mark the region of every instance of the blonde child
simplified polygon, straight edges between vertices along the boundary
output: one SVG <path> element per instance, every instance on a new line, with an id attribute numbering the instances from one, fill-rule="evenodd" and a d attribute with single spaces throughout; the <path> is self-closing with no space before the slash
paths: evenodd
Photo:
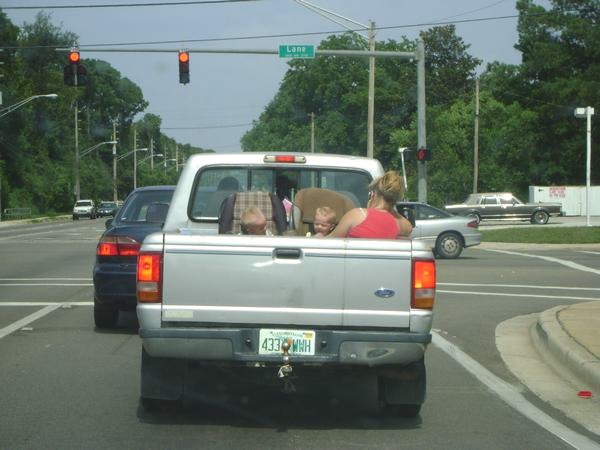
<path id="1" fill-rule="evenodd" d="M 316 209 L 315 213 L 315 217 L 313 223 L 314 232 L 314 236 L 319 237 L 323 237 L 327 235 L 335 228 L 336 222 L 336 212 L 331 208 L 327 206 L 323 206 Z"/>

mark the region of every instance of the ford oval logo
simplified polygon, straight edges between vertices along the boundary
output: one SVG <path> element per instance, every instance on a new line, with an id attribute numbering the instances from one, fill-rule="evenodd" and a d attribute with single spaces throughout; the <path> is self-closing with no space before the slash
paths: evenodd
<path id="1" fill-rule="evenodd" d="M 384 288 L 380 288 L 374 292 L 375 295 L 380 298 L 385 298 L 385 299 L 393 297 L 395 295 L 395 291 L 390 289 Z"/>

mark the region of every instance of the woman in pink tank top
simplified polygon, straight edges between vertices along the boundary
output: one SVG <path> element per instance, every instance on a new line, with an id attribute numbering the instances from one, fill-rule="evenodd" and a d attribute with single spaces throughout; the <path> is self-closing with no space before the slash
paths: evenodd
<path id="1" fill-rule="evenodd" d="M 403 179 L 396 172 L 390 171 L 375 180 L 369 185 L 369 200 L 366 208 L 355 208 L 347 212 L 336 227 L 327 237 L 335 237 L 372 238 L 381 239 L 395 239 L 400 236 L 409 236 L 412 230 L 412 226 L 408 220 L 396 212 L 395 208 L 396 202 L 403 196 Z"/>

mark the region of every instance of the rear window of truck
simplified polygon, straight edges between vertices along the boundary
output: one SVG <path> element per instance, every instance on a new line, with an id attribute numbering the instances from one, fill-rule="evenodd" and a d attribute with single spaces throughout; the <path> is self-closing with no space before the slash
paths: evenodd
<path id="1" fill-rule="evenodd" d="M 373 179 L 368 172 L 359 170 L 305 167 L 300 168 L 280 167 L 249 167 L 222 166 L 218 167 L 206 167 L 199 171 L 195 180 L 189 211 L 191 220 L 200 221 L 218 221 L 221 206 L 224 200 L 234 192 L 256 191 L 273 192 L 282 200 L 286 199 L 293 203 L 296 193 L 301 189 L 314 187 L 330 189 L 346 195 L 358 206 L 365 207 L 368 199 L 368 185 Z"/>

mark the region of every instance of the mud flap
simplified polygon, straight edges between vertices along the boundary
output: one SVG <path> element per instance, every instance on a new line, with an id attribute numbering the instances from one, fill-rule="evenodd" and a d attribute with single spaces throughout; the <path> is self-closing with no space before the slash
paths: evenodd
<path id="1" fill-rule="evenodd" d="M 169 400 L 178 400 L 182 396 L 184 383 L 184 376 L 186 368 L 186 362 L 182 360 L 167 358 L 152 357 L 142 347 L 141 376 L 141 398 L 146 399 Z"/>
<path id="2" fill-rule="evenodd" d="M 379 381 L 380 399 L 387 405 L 420 405 L 425 402 L 426 390 L 426 373 L 424 361 L 423 359 L 405 366 L 398 366 L 382 368 L 379 372 Z"/>

